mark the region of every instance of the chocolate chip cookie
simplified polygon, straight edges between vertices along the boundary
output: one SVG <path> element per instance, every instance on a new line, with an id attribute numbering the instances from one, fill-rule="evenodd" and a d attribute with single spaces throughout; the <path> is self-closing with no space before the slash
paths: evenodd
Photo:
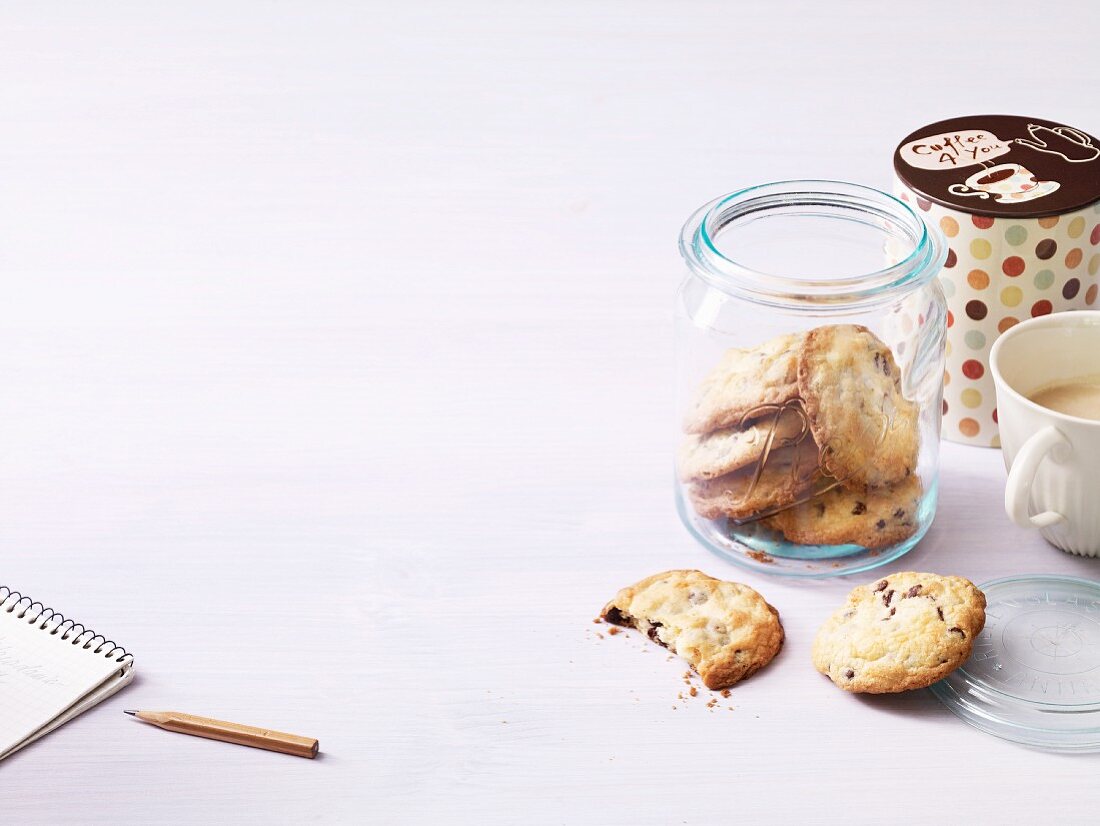
<path id="1" fill-rule="evenodd" d="M 692 482 L 687 487 L 688 496 L 696 512 L 704 518 L 713 519 L 725 517 L 738 521 L 759 517 L 812 496 L 822 477 L 819 465 L 819 451 L 812 439 L 807 437 L 796 445 L 771 451 L 764 461 L 714 479 Z"/>
<path id="2" fill-rule="evenodd" d="M 607 622 L 640 630 L 652 640 L 685 659 L 710 690 L 726 688 L 749 676 L 770 662 L 781 648 L 784 636 L 778 612 L 753 589 L 745 585 L 716 579 L 696 570 L 673 570 L 654 575 L 623 589 L 603 609 L 602 616 Z"/>
<path id="3" fill-rule="evenodd" d="M 985 625 L 985 595 L 967 579 L 926 573 L 902 572 L 852 590 L 845 605 L 836 611 L 819 630 L 813 645 L 813 665 L 842 690 L 860 693 L 891 693 L 926 687 L 952 672 L 969 658 L 975 639 Z"/>
<path id="4" fill-rule="evenodd" d="M 896 484 L 863 491 L 854 491 L 838 486 L 810 500 L 783 510 L 764 520 L 765 525 L 781 532 L 788 541 L 801 544 L 838 545 L 852 543 L 871 549 L 883 548 L 901 541 L 912 535 L 918 527 L 917 512 L 923 489 L 915 474 Z"/>
<path id="5" fill-rule="evenodd" d="M 813 437 L 822 448 L 823 471 L 849 487 L 866 488 L 892 483 L 910 476 L 916 469 L 919 444 L 918 407 L 902 395 L 900 371 L 889 348 L 867 328 L 855 325 L 830 325 L 816 328 L 808 333 L 800 351 L 798 369 L 799 394 L 805 405 Z"/>
<path id="6" fill-rule="evenodd" d="M 771 406 L 754 421 L 742 428 L 726 428 L 702 435 L 690 435 L 685 438 L 678 453 L 677 465 L 680 478 L 684 481 L 713 479 L 766 460 L 772 450 L 793 446 L 805 438 L 808 432 L 808 423 L 800 403 Z"/>
<path id="7" fill-rule="evenodd" d="M 719 363 L 701 383 L 685 414 L 684 432 L 702 434 L 729 427 L 741 427 L 754 413 L 771 405 L 781 405 L 798 397 L 798 358 L 805 333 L 782 335 L 754 347 L 743 349 L 730 349 L 724 354 Z"/>

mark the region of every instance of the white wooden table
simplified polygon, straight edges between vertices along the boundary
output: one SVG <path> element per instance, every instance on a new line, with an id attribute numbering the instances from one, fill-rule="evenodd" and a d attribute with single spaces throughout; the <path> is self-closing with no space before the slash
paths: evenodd
<path id="1" fill-rule="evenodd" d="M 1100 804 L 1100 757 L 1037 754 L 980 734 L 954 719 L 926 692 L 861 700 L 833 689 L 808 663 L 813 631 L 854 582 L 786 582 L 741 572 L 698 548 L 675 519 L 671 494 L 671 297 L 681 271 L 674 244 L 682 219 L 708 198 L 759 180 L 819 175 L 886 186 L 891 147 L 914 126 L 960 112 L 1013 110 L 1100 130 L 1090 63 L 1100 13 L 1092 3 L 1063 3 L 1045 24 L 1036 5 L 978 2 L 948 7 L 870 3 L 483 2 L 365 3 L 23 4 L 0 17 L 0 579 L 108 632 L 137 654 L 139 680 L 125 692 L 0 766 L 0 802 L 7 822 L 692 823 L 1085 822 Z M 682 665 L 631 633 L 602 639 L 590 619 L 619 586 L 660 569 L 691 566 L 751 583 L 781 610 L 789 641 L 776 662 L 709 710 L 703 696 L 680 701 Z M 1003 470 L 997 451 L 944 446 L 940 515 L 925 542 L 895 566 L 986 578 L 1031 571 L 1100 576 L 1100 563 L 1066 556 L 1007 523 L 1000 506 Z M 159 732 L 122 717 L 123 707 L 168 707 L 319 736 L 324 756 L 312 762 Z"/>

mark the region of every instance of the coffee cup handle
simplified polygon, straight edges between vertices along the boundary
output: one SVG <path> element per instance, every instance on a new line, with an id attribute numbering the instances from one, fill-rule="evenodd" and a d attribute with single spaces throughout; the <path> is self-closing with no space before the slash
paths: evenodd
<path id="1" fill-rule="evenodd" d="M 1031 492 L 1037 470 L 1048 454 L 1059 448 L 1067 451 L 1070 444 L 1058 429 L 1052 426 L 1047 426 L 1032 435 L 1024 444 L 1017 454 L 1009 471 L 1005 494 L 1005 509 L 1008 516 L 1016 525 L 1026 528 L 1041 528 L 1048 527 L 1064 520 L 1065 516 L 1055 511 L 1046 511 L 1033 515 L 1029 513 Z"/>
<path id="2" fill-rule="evenodd" d="M 978 197 L 982 199 L 988 199 L 991 195 L 983 190 L 972 189 L 964 184 L 960 184 L 956 183 L 949 186 L 948 191 L 957 196 L 972 197 Z"/>

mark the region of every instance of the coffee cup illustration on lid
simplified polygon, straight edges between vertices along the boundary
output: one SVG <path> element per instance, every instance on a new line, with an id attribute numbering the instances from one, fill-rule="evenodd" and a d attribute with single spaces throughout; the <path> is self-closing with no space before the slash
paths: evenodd
<path id="1" fill-rule="evenodd" d="M 915 130 L 901 141 L 894 153 L 895 193 L 945 235 L 949 250 L 940 279 L 948 304 L 947 355 L 943 407 L 943 438 L 983 446 L 999 446 L 995 391 L 988 367 L 988 353 L 998 335 L 1024 319 L 1055 312 L 1096 307 L 1100 276 L 1100 141 L 1085 131 L 1039 118 L 1004 115 L 977 115 L 948 119 Z"/>

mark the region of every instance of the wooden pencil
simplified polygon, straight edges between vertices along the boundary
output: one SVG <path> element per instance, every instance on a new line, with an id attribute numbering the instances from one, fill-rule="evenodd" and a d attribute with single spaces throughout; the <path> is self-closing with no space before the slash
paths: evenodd
<path id="1" fill-rule="evenodd" d="M 303 757 L 311 759 L 317 756 L 319 749 L 318 740 L 282 732 L 170 711 L 165 712 L 125 710 L 126 714 L 165 730 Z"/>

